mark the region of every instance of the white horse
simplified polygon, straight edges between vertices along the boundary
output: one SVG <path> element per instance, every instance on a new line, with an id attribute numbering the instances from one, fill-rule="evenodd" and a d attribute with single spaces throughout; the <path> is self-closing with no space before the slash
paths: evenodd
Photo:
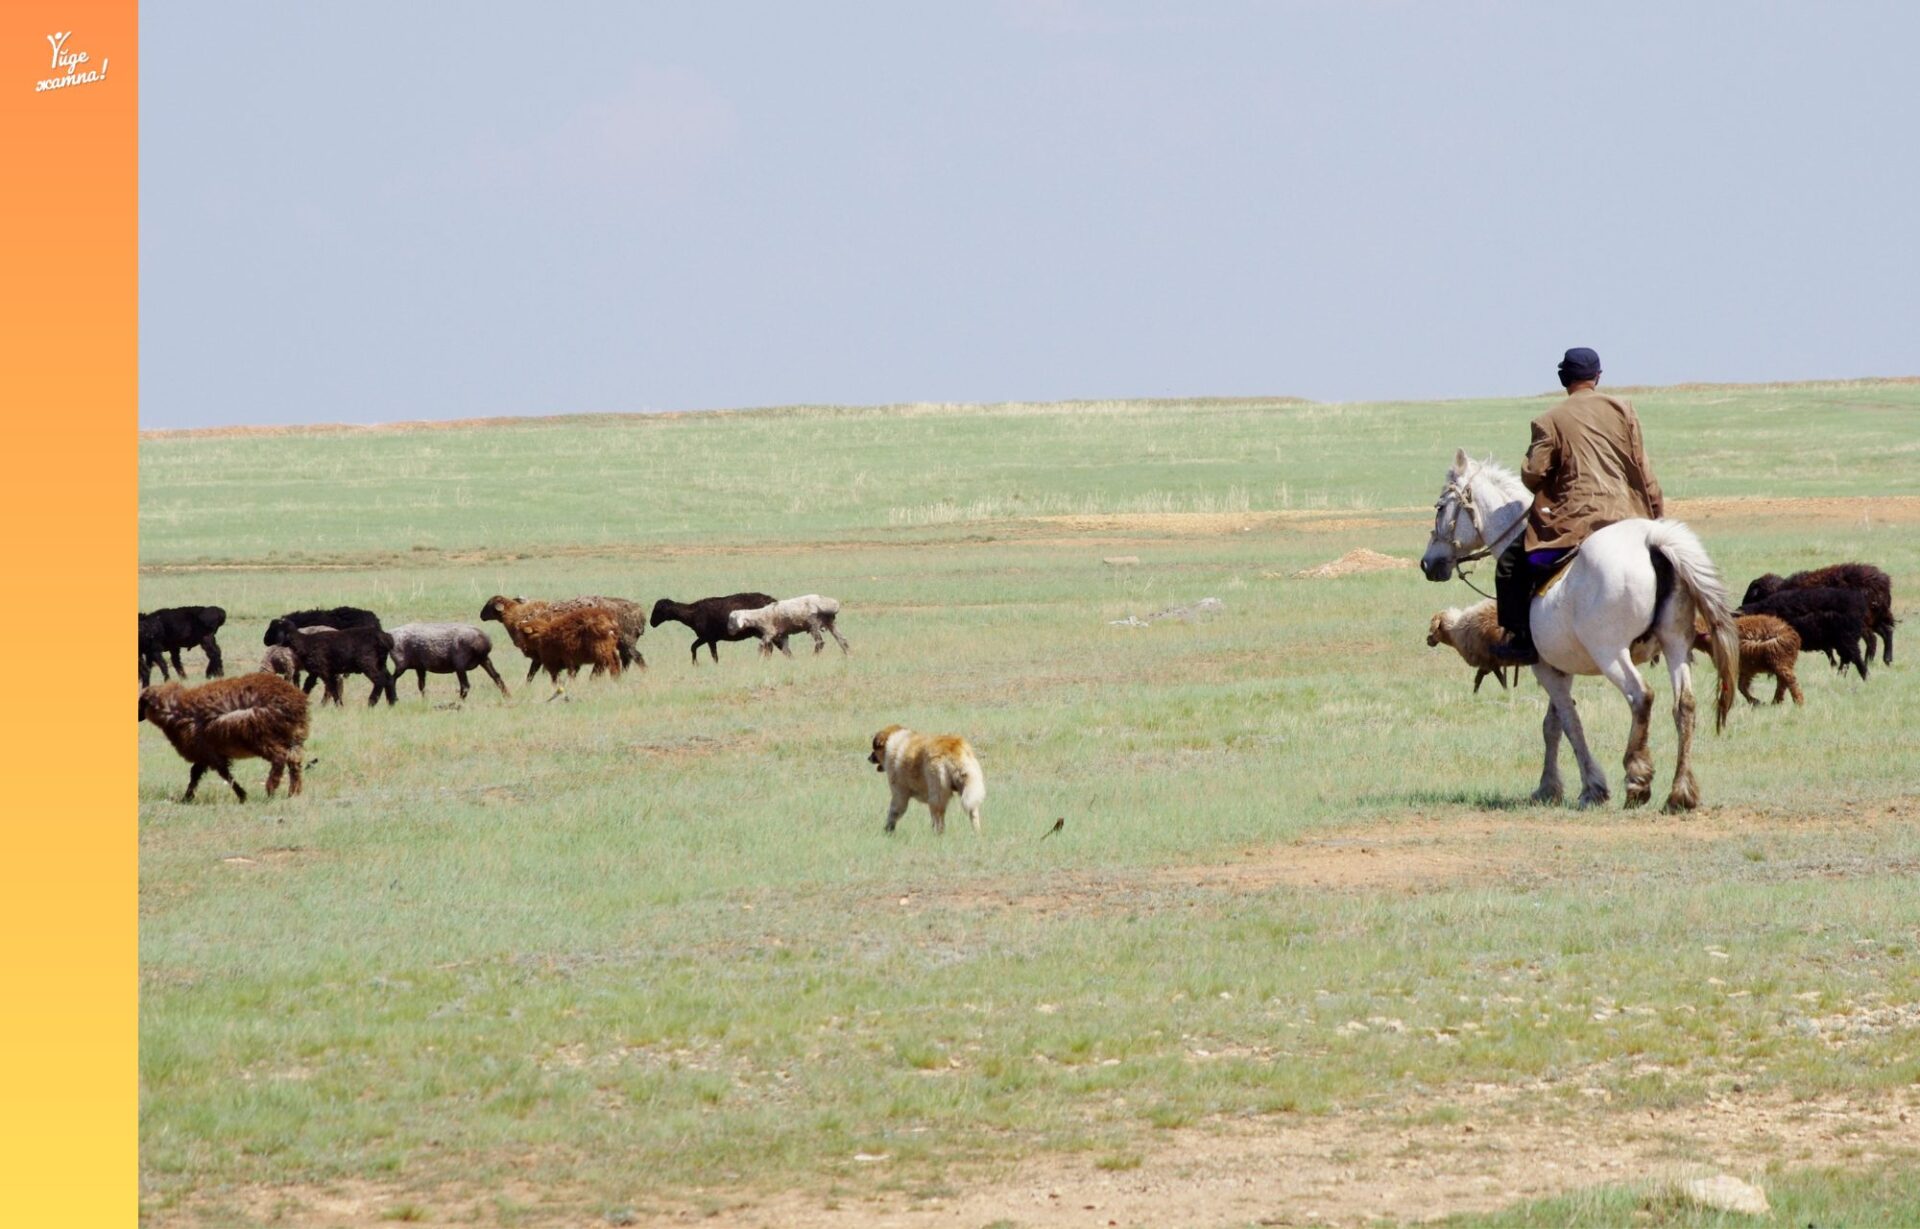
<path id="1" fill-rule="evenodd" d="M 1633 519 L 1606 526 L 1587 537 L 1565 575 L 1530 603 L 1531 629 L 1540 660 L 1533 671 L 1551 699 L 1543 725 L 1545 763 L 1534 801 L 1556 803 L 1564 796 L 1558 765 L 1561 732 L 1571 740 L 1581 770 L 1580 806 L 1604 803 L 1610 796 L 1604 772 L 1590 754 L 1572 695 L 1573 675 L 1603 674 L 1626 698 L 1633 712 L 1625 759 L 1627 807 L 1639 806 L 1650 799 L 1653 768 L 1647 746 L 1653 695 L 1637 667 L 1658 648 L 1665 658 L 1675 695 L 1674 715 L 1679 747 L 1667 811 L 1691 810 L 1699 800 L 1690 760 L 1695 706 L 1689 661 L 1697 613 L 1709 627 L 1710 654 L 1719 677 L 1716 729 L 1722 728 L 1733 701 L 1738 672 L 1738 636 L 1721 579 L 1697 537 L 1678 521 Z M 1430 581 L 1447 581 L 1459 563 L 1499 554 L 1523 532 L 1532 497 L 1516 474 L 1489 460 L 1476 462 L 1459 450 L 1436 507 L 1435 525 L 1420 566 Z"/>

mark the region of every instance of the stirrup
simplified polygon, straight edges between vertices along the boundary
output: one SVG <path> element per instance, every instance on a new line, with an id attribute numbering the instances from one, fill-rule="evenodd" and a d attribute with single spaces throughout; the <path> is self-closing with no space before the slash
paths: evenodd
<path id="1" fill-rule="evenodd" d="M 1503 665 L 1524 666 L 1538 664 L 1539 657 L 1530 637 L 1520 637 L 1509 634 L 1506 638 L 1490 646 L 1493 658 Z"/>

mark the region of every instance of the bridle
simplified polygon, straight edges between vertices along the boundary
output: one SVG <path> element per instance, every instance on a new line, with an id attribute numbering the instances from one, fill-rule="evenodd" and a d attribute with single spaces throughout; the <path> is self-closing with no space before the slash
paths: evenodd
<path id="1" fill-rule="evenodd" d="M 1448 544 L 1453 553 L 1455 576 L 1483 598 L 1493 598 L 1471 580 L 1467 564 L 1490 557 L 1495 551 L 1488 539 L 1482 510 L 1474 498 L 1472 484 L 1452 475 L 1436 503 L 1435 535 L 1438 536 L 1440 517 L 1451 498 L 1455 506 L 1454 516 L 1448 530 Z M 1481 543 L 1479 547 L 1464 552 L 1456 536 L 1460 509 L 1465 510 Z"/>

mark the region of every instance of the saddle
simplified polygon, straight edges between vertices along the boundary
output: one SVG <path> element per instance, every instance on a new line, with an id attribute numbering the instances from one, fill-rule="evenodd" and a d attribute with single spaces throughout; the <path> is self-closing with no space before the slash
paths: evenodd
<path id="1" fill-rule="evenodd" d="M 1572 563 L 1578 558 L 1582 546 L 1575 544 L 1550 570 L 1535 575 L 1531 593 L 1532 598 L 1542 596 L 1556 585 L 1564 578 Z"/>

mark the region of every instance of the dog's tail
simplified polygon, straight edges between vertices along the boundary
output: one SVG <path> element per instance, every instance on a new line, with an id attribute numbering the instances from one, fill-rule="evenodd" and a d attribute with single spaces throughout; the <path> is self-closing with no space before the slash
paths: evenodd
<path id="1" fill-rule="evenodd" d="M 985 791 L 984 776 L 976 758 L 967 754 L 953 766 L 950 776 L 951 784 L 963 807 L 970 809 L 978 807 L 983 800 Z"/>

